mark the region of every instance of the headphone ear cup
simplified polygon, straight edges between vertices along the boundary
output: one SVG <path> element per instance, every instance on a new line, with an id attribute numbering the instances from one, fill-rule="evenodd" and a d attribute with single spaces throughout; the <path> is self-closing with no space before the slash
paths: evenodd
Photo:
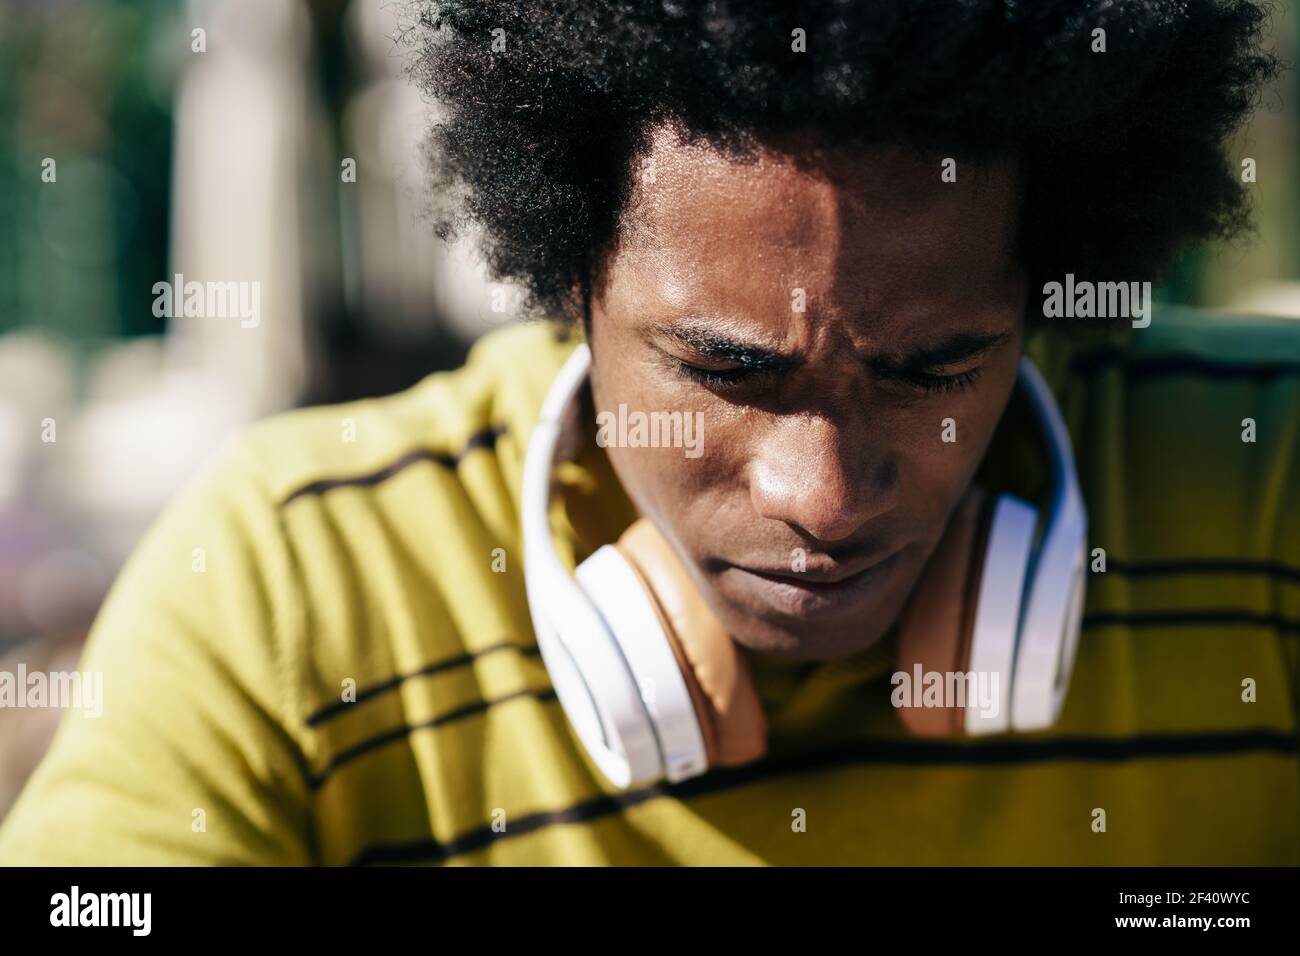
<path id="1" fill-rule="evenodd" d="M 574 576 L 604 623 L 639 694 L 635 704 L 650 724 L 663 774 L 670 782 L 677 782 L 707 771 L 708 755 L 693 701 L 647 589 L 622 553 L 612 545 L 604 545 L 578 566 Z M 610 687 L 590 687 L 593 696 L 611 693 Z"/>
<path id="2" fill-rule="evenodd" d="M 973 637 L 975 595 L 979 586 L 987 535 L 992 516 L 991 500 L 981 487 L 972 486 L 954 508 L 943 535 L 926 565 L 898 622 L 898 669 L 917 685 L 929 673 L 938 673 L 943 679 L 949 673 L 966 671 Z M 906 706 L 898 708 L 899 718 L 910 734 L 922 737 L 945 737 L 959 732 L 964 724 L 965 708 L 943 700 L 943 706 Z M 921 695 L 921 686 L 914 686 L 914 700 Z"/>
<path id="3" fill-rule="evenodd" d="M 616 545 L 640 579 L 648 595 L 690 694 L 708 753 L 710 766 L 738 766 L 760 758 L 767 750 L 767 722 L 744 655 L 709 608 L 669 544 L 651 521 L 642 517 L 626 530 Z"/>

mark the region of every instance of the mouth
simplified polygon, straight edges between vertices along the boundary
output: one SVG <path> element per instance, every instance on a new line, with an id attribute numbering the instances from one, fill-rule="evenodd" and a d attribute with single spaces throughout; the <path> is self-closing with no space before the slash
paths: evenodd
<path id="1" fill-rule="evenodd" d="M 723 574 L 752 601 L 778 616 L 802 620 L 843 617 L 869 604 L 876 599 L 898 563 L 899 549 L 886 556 L 845 562 L 810 563 L 805 571 L 731 565 Z"/>

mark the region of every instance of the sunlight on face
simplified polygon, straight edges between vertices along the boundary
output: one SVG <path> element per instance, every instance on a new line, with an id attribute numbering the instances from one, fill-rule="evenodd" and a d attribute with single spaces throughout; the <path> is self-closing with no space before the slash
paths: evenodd
<path id="1" fill-rule="evenodd" d="M 955 183 L 940 181 L 940 161 L 885 148 L 823 154 L 761 151 L 755 161 L 736 162 L 703 145 L 688 146 L 660 130 L 629 214 L 593 293 L 593 395 L 597 410 L 700 416 L 704 450 L 694 458 L 673 447 L 609 447 L 610 461 L 632 500 L 666 534 L 713 609 L 738 641 L 752 648 L 807 659 L 851 653 L 875 641 L 891 626 L 985 451 L 1013 387 L 1021 344 L 1025 280 L 1014 254 L 1014 171 L 1009 165 L 962 170 Z M 941 441 L 944 419 L 951 419 L 957 441 Z"/>

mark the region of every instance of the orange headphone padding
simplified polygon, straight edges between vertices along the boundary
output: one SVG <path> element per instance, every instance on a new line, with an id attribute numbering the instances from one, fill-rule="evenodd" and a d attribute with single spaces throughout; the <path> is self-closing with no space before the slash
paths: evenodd
<path id="1" fill-rule="evenodd" d="M 982 569 L 996 499 L 973 485 L 954 509 L 944 533 L 922 573 L 898 621 L 898 669 L 912 675 L 916 664 L 920 664 L 922 672 L 964 672 L 968 669 Z M 948 736 L 961 733 L 964 727 L 964 709 L 957 707 L 899 707 L 899 717 L 911 734 L 924 737 Z"/>
<path id="2" fill-rule="evenodd" d="M 698 718 L 710 766 L 735 766 L 755 761 L 767 751 L 767 722 L 747 663 L 742 652 L 704 602 L 697 589 L 666 540 L 650 520 L 641 517 L 628 528 L 615 544 L 646 588 L 684 676 Z"/>
<path id="3" fill-rule="evenodd" d="M 681 670 L 697 715 L 710 766 L 738 766 L 760 758 L 767 749 L 767 721 L 744 654 L 708 607 L 669 544 L 649 519 L 636 519 L 615 544 L 646 589 Z M 910 673 L 918 662 L 924 672 L 967 671 L 984 556 L 996 498 L 973 485 L 956 505 L 945 530 L 899 619 L 897 668 Z M 911 734 L 924 737 L 949 736 L 963 732 L 964 710 L 956 707 L 899 707 L 900 719 Z"/>

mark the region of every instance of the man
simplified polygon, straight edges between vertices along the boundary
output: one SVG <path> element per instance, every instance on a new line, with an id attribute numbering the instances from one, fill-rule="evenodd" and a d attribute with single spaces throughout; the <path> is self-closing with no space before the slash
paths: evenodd
<path id="1" fill-rule="evenodd" d="M 0 834 L 2 862 L 625 864 L 870 863 L 1292 863 L 1300 861 L 1295 642 L 1300 619 L 1300 335 L 1291 324 L 1153 313 L 1143 292 L 1187 240 L 1232 234 L 1244 224 L 1247 193 L 1223 144 L 1276 66 L 1257 46 L 1263 14 L 1249 2 L 964 4 L 476 3 L 431 3 L 418 76 L 448 111 L 430 146 L 448 223 L 463 213 L 483 226 L 493 273 L 525 283 L 535 312 L 558 319 L 485 336 L 464 368 L 383 400 L 289 413 L 248 432 L 157 523 L 118 582 L 92 635 L 82 668 L 105 673 L 103 718 L 69 720 Z M 520 519 L 524 456 L 543 398 L 581 335 L 592 347 L 591 388 L 555 476 L 554 543 L 571 567 L 641 516 L 649 519 L 744 658 L 767 723 L 766 757 L 676 783 L 614 789 L 578 742 L 538 652 L 525 594 Z M 908 735 L 892 702 L 899 619 L 972 482 L 1041 498 L 1047 467 L 1012 391 L 1023 352 L 1039 361 L 1069 422 L 1089 517 L 1087 611 L 1068 698 L 1056 724 L 1040 733 L 932 740 Z M 695 449 L 599 438 L 598 422 L 621 409 L 701 417 Z M 1125 306 L 1056 309 L 1048 289 L 1076 281 L 1134 284 Z"/>

